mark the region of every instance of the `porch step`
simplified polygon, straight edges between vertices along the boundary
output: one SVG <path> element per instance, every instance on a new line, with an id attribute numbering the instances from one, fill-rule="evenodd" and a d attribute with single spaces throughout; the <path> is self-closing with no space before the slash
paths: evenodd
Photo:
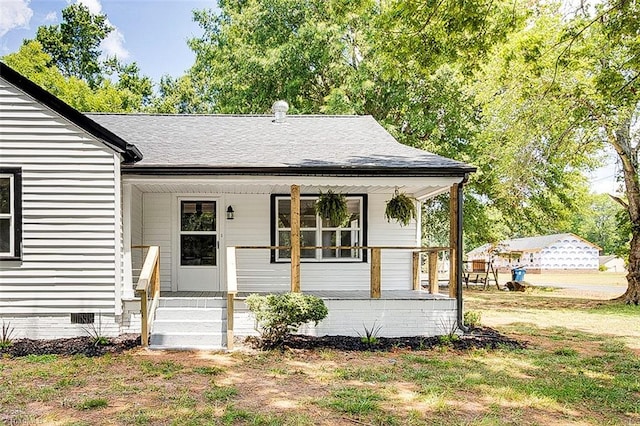
<path id="1" fill-rule="evenodd" d="M 171 297 L 167 298 L 161 297 L 159 302 L 152 328 L 149 348 L 154 349 L 205 349 L 209 350 L 222 349 L 226 348 L 227 312 L 225 299 L 208 297 Z"/>

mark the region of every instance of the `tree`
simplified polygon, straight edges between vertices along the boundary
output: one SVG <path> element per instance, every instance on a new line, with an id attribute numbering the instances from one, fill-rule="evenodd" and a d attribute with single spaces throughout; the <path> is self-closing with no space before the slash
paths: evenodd
<path id="1" fill-rule="evenodd" d="M 599 194 L 595 195 L 590 195 L 582 208 L 574 214 L 570 231 L 601 247 L 603 254 L 615 254 L 619 256 L 628 256 L 629 248 L 629 238 L 630 230 L 628 224 L 628 217 L 622 213 L 626 213 L 619 204 L 606 194 Z"/>
<path id="2" fill-rule="evenodd" d="M 596 153 L 606 144 L 610 144 L 618 154 L 622 165 L 625 187 L 625 197 L 613 197 L 628 213 L 632 236 L 629 248 L 628 288 L 623 298 L 628 303 L 638 304 L 640 297 L 640 193 L 638 181 L 638 135 L 633 132 L 639 109 L 640 45 L 637 38 L 640 22 L 634 18 L 640 11 L 635 2 L 622 2 L 614 4 L 604 3 L 597 8 L 597 16 L 577 16 L 567 22 L 557 10 L 541 7 L 537 15 L 520 31 L 512 35 L 507 43 L 493 50 L 492 59 L 485 67 L 476 87 L 483 114 L 483 132 L 487 144 L 494 144 L 491 151 L 519 159 L 508 166 L 517 173 L 506 170 L 483 170 L 487 184 L 499 191 L 506 186 L 521 191 L 520 196 L 512 197 L 510 193 L 494 194 L 490 199 L 510 203 L 519 202 L 525 212 L 534 203 L 544 207 L 543 213 L 556 216 L 568 207 L 573 209 L 575 201 L 584 195 L 575 192 L 581 178 L 578 171 L 594 164 Z M 539 190 L 531 191 L 530 181 L 540 181 Z"/>
<path id="3" fill-rule="evenodd" d="M 91 88 L 95 89 L 102 80 L 102 70 L 99 58 L 101 53 L 100 44 L 113 29 L 107 22 L 106 15 L 93 15 L 86 6 L 80 3 L 74 3 L 62 10 L 63 23 L 56 25 L 38 27 L 36 38 L 42 46 L 44 52 L 50 55 L 51 65 L 55 65 L 65 77 L 75 77 L 88 83 Z"/>
<path id="4" fill-rule="evenodd" d="M 140 109 L 140 95 L 126 88 L 115 85 L 105 78 L 98 88 L 93 89 L 84 81 L 75 77 L 65 77 L 55 66 L 51 66 L 51 57 L 43 51 L 39 42 L 32 40 L 24 43 L 19 51 L 2 57 L 2 61 L 43 88 L 47 90 L 67 103 L 80 111 L 123 112 L 128 112 Z"/>
<path id="5" fill-rule="evenodd" d="M 20 50 L 1 58 L 4 62 L 80 111 L 126 112 L 139 111 L 153 103 L 153 83 L 149 77 L 141 75 L 137 63 L 123 64 L 116 58 L 101 60 L 100 44 L 112 29 L 107 23 L 107 15 L 93 15 L 83 4 L 75 3 L 62 10 L 63 22 L 58 25 L 39 27 L 35 40 L 24 40 Z"/>
<path id="6" fill-rule="evenodd" d="M 409 1 L 381 2 L 371 0 L 345 1 L 304 0 L 220 1 L 220 12 L 200 11 L 195 13 L 195 19 L 204 30 L 203 37 L 189 41 L 197 59 L 189 72 L 189 90 L 181 93 L 191 100 L 190 89 L 205 103 L 198 111 L 225 113 L 266 113 L 276 99 L 286 99 L 296 113 L 370 114 L 401 142 L 464 161 L 476 163 L 478 146 L 475 142 L 478 122 L 478 112 L 471 93 L 466 91 L 467 76 L 478 67 L 489 46 L 505 39 L 507 33 L 527 15 L 508 1 L 483 1 L 464 3 L 451 0 L 436 2 Z M 466 209 L 472 209 L 477 222 L 464 226 L 470 237 L 479 238 L 498 226 L 481 222 L 501 220 L 493 205 L 488 213 L 483 211 L 485 195 L 473 181 Z M 176 92 L 168 90 L 168 99 Z"/>

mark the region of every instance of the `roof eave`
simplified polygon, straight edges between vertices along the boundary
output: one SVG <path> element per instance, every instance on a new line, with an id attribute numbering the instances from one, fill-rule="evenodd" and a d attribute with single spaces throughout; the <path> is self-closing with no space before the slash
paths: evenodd
<path id="1" fill-rule="evenodd" d="M 425 177 L 457 177 L 466 178 L 471 173 L 475 172 L 476 168 L 472 166 L 420 168 L 396 167 L 369 167 L 363 166 L 359 167 L 351 166 L 347 167 L 331 166 L 310 167 L 312 166 L 298 167 L 294 166 L 264 167 L 235 166 L 223 167 L 188 166 L 174 166 L 142 165 L 133 164 L 122 167 L 122 174 L 151 175 L 173 176 L 190 175 L 266 175 L 289 176 L 327 175 L 352 176 Z"/>

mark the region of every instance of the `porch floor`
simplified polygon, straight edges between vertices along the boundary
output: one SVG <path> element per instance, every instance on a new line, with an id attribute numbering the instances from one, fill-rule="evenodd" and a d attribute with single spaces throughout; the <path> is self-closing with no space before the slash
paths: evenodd
<path id="1" fill-rule="evenodd" d="M 426 291 L 402 290 L 390 290 L 381 292 L 381 299 L 390 300 L 424 300 L 447 299 L 450 297 L 446 294 L 432 294 Z M 370 299 L 370 292 L 362 290 L 343 291 L 331 290 L 321 290 L 319 291 L 303 291 L 302 294 L 310 294 L 328 300 L 357 300 Z M 166 291 L 162 291 L 160 296 L 167 298 L 226 298 L 226 292 L 192 291 L 180 291 L 174 292 Z M 238 292 L 236 298 L 246 298 L 247 296 L 257 292 Z"/>

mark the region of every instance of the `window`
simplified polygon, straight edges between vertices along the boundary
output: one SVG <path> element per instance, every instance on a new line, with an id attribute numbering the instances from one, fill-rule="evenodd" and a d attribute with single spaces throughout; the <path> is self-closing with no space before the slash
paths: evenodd
<path id="1" fill-rule="evenodd" d="M 21 208 L 21 168 L 0 168 L 0 259 L 7 260 L 12 260 L 19 259 L 21 255 L 21 235 L 22 215 Z"/>
<path id="2" fill-rule="evenodd" d="M 315 204 L 318 198 L 317 196 L 301 196 L 300 205 L 300 225 L 301 243 L 302 247 L 317 246 L 366 246 L 366 195 L 361 195 L 346 196 L 348 210 L 351 216 L 348 223 L 340 225 L 321 218 L 315 213 Z M 272 200 L 272 245 L 281 246 L 290 246 L 291 226 L 291 201 L 289 196 L 281 196 L 273 195 Z M 352 262 L 366 262 L 366 251 L 354 249 L 326 249 L 302 249 L 300 257 L 302 262 L 319 261 Z M 290 261 L 290 250 L 272 250 L 272 262 Z"/>

